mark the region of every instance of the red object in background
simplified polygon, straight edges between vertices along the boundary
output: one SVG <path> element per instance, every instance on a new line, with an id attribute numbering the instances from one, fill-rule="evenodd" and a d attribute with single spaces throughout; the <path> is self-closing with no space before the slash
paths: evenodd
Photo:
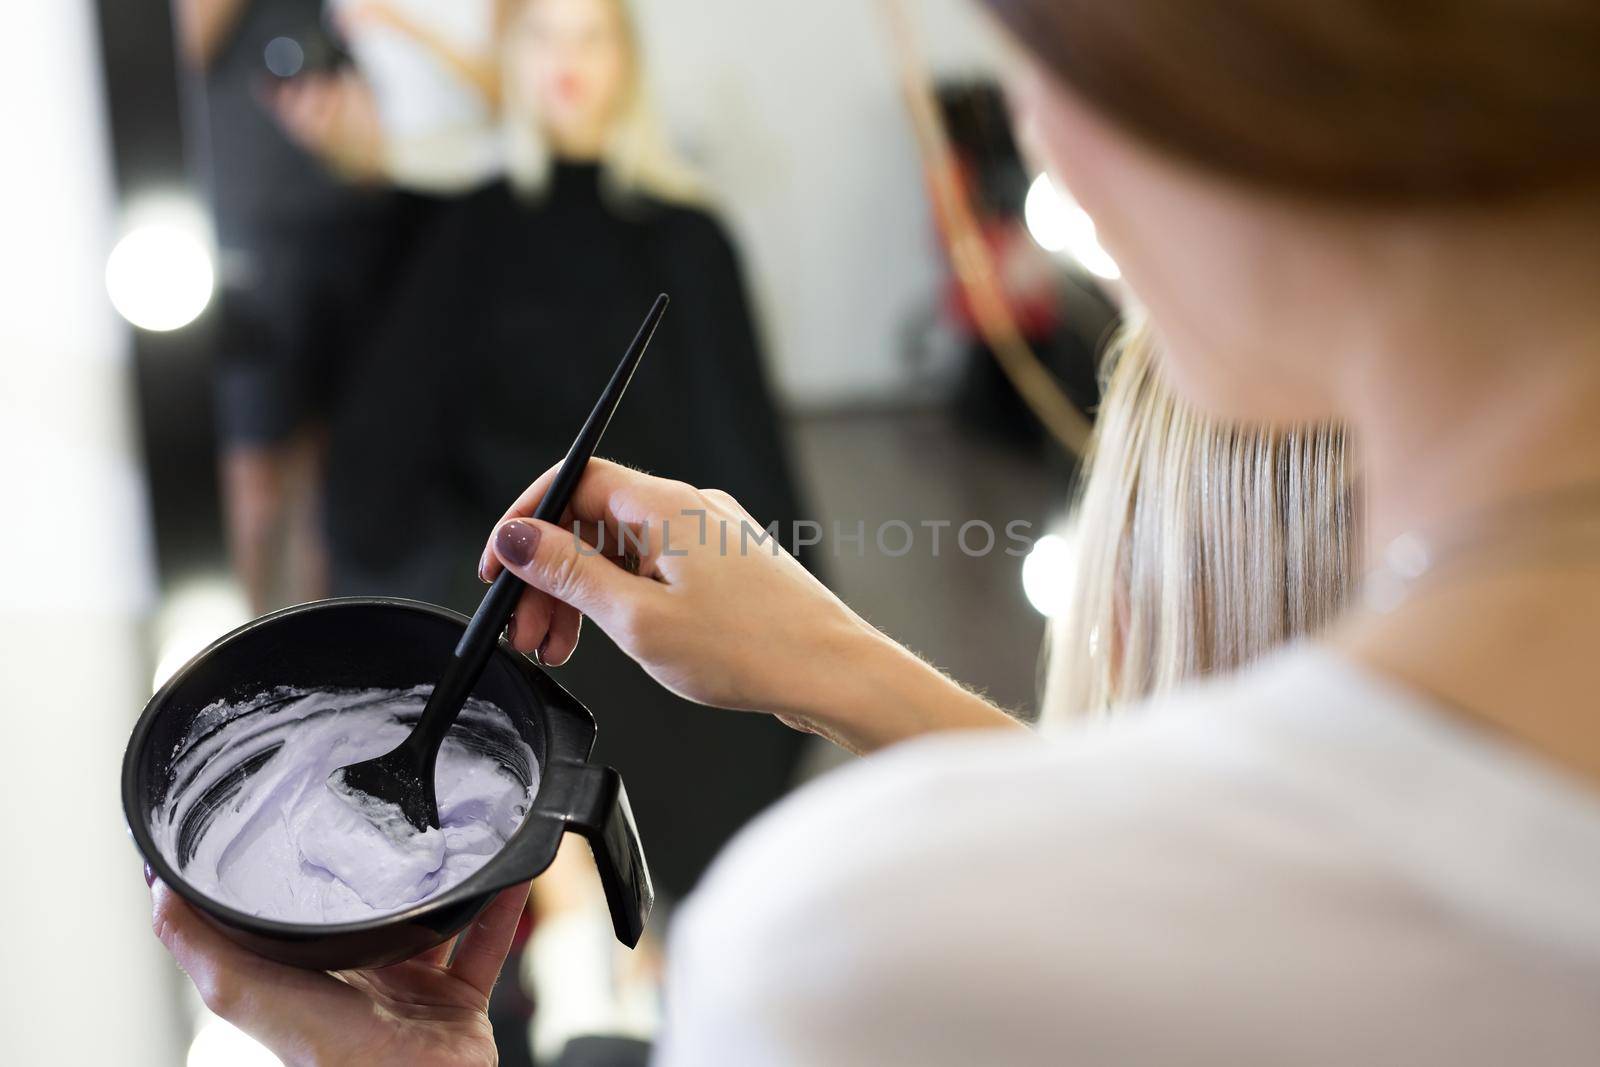
<path id="1" fill-rule="evenodd" d="M 1049 338 L 1062 326 L 1062 316 L 1054 265 L 1035 243 L 1019 219 L 987 218 L 980 222 L 982 236 L 999 271 L 1003 294 L 1019 330 L 1027 340 L 1037 342 Z M 960 330 L 975 340 L 981 336 L 966 290 L 952 274 L 945 283 L 944 303 Z"/>
<path id="2" fill-rule="evenodd" d="M 961 157 L 957 162 L 961 182 L 975 211 L 981 236 L 996 267 L 1002 292 L 1019 332 L 1029 341 L 1038 342 L 1050 337 L 1062 326 L 1058 266 L 1032 239 L 1019 215 L 987 212 L 975 194 L 972 161 Z M 945 281 L 942 302 L 957 328 L 970 338 L 981 341 L 982 335 L 968 292 L 952 270 Z"/>
<path id="3" fill-rule="evenodd" d="M 531 895 L 530 896 L 519 916 L 512 942 L 513 951 L 520 950 L 528 940 L 537 921 Z"/>

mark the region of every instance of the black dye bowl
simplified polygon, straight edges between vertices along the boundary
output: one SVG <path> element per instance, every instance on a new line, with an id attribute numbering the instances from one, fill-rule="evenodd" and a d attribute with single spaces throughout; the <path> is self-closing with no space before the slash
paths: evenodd
<path id="1" fill-rule="evenodd" d="M 550 865 L 565 831 L 582 833 L 592 846 L 618 939 L 631 947 L 637 943 L 654 900 L 651 882 L 623 785 L 616 770 L 587 762 L 597 734 L 594 719 L 583 706 L 531 662 L 501 643 L 472 695 L 502 708 L 538 763 L 539 783 L 530 811 L 503 849 L 463 882 L 406 910 L 358 922 L 313 924 L 272 921 L 236 910 L 197 891 L 157 848 L 151 829 L 152 817 L 169 795 L 181 746 L 201 710 L 219 701 L 240 702 L 280 686 L 403 689 L 434 682 L 465 627 L 467 618 L 440 607 L 399 599 L 351 598 L 308 603 L 264 616 L 219 639 L 178 671 L 150 700 L 134 729 L 123 763 L 122 792 L 125 814 L 136 844 L 156 875 L 227 936 L 260 955 L 292 965 L 329 970 L 380 966 L 409 958 L 446 941 L 467 926 L 499 890 L 535 877 Z M 508 750 L 501 763 L 526 782 L 528 771 Z"/>

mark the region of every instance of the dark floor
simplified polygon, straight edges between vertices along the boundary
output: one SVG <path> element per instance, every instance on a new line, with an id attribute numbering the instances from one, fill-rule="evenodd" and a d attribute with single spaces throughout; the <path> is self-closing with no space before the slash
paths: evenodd
<path id="1" fill-rule="evenodd" d="M 837 521 L 849 533 L 863 520 L 868 534 L 864 551 L 852 544 L 823 544 L 829 582 L 860 614 L 959 680 L 982 691 L 1003 706 L 1032 717 L 1037 703 L 1036 675 L 1045 621 L 1024 598 L 1020 557 L 1006 554 L 1006 525 L 1016 519 L 1031 523 L 1030 537 L 1040 536 L 1065 503 L 1068 485 L 1065 473 L 1025 446 L 992 440 L 963 426 L 943 410 L 812 415 L 798 419 L 792 435 L 809 506 L 828 532 Z M 955 545 L 955 532 L 970 519 L 986 521 L 997 533 L 996 550 L 974 558 Z M 912 550 L 899 558 L 884 554 L 874 543 L 874 530 L 895 519 L 908 523 L 917 534 Z M 931 531 L 920 524 L 948 519 L 935 557 Z M 892 530 L 884 534 L 889 547 L 897 552 L 905 534 Z M 967 545 L 976 552 L 983 544 L 976 529 Z"/>

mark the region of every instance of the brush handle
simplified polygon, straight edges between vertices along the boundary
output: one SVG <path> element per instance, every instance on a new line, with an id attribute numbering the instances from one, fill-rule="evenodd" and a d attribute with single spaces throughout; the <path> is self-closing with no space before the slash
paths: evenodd
<path id="1" fill-rule="evenodd" d="M 509 570 L 501 570 L 469 622 L 407 743 L 435 753 L 477 682 L 519 600 L 525 584 Z M 659 295 L 569 451 L 532 517 L 546 522 L 559 523 L 583 475 L 587 463 L 594 454 L 670 301 L 666 294 Z"/>

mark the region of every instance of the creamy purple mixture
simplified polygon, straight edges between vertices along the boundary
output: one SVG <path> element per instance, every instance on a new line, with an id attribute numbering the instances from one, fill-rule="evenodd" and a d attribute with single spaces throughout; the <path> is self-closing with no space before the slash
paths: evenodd
<path id="1" fill-rule="evenodd" d="M 202 893 L 243 912 L 284 921 L 326 923 L 353 921 L 402 910 L 457 884 L 484 865 L 519 827 L 537 788 L 537 764 L 500 709 L 479 700 L 470 701 L 439 755 L 435 780 L 441 827 L 423 832 L 381 827 L 326 786 L 332 770 L 385 753 L 406 737 L 409 726 L 426 701 L 428 686 L 409 690 L 270 692 L 242 705 L 216 705 L 202 713 L 178 761 L 173 792 L 153 818 L 152 832 L 165 857 Z M 464 724 L 496 735 L 535 780 L 525 786 L 498 760 L 457 737 Z M 260 760 L 253 773 L 240 768 Z"/>

